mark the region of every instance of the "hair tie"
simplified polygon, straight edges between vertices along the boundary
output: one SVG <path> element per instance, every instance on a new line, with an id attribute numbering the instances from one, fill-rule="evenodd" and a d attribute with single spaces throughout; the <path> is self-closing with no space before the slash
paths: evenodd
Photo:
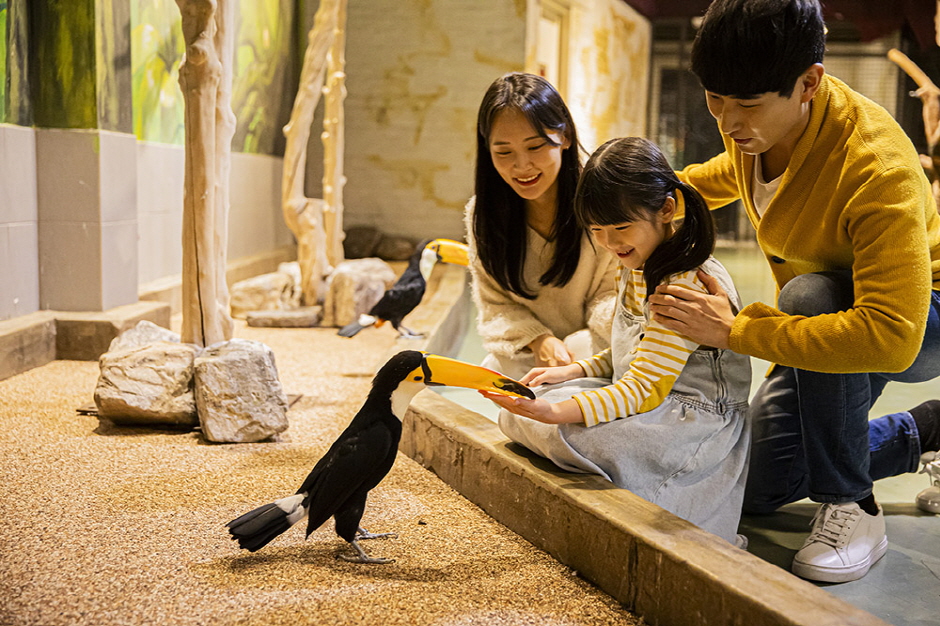
<path id="1" fill-rule="evenodd" d="M 676 212 L 676 218 L 680 218 L 684 217 L 685 213 L 685 203 L 684 192 L 682 191 L 681 182 L 680 185 L 675 188 Z"/>

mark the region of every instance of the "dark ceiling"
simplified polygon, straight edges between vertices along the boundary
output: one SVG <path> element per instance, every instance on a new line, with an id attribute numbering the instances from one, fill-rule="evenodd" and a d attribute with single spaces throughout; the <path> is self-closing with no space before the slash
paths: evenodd
<path id="1" fill-rule="evenodd" d="M 937 46 L 934 20 L 937 7 L 936 0 L 826 0 L 822 2 L 825 19 L 832 27 L 834 22 L 843 22 L 851 25 L 858 34 L 861 41 L 868 41 L 888 35 L 902 28 L 906 25 L 922 50 Z M 650 20 L 689 18 L 703 15 L 709 4 L 710 0 L 624 0 L 631 6 Z"/>

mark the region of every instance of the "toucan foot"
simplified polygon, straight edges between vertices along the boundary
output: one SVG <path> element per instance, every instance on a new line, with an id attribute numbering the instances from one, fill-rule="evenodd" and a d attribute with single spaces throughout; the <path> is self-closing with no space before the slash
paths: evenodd
<path id="1" fill-rule="evenodd" d="M 394 559 L 374 557 L 369 557 L 359 545 L 358 540 L 354 540 L 349 543 L 356 550 L 357 555 L 338 554 L 337 557 L 349 562 L 368 564 L 385 564 L 394 562 Z"/>
<path id="2" fill-rule="evenodd" d="M 422 333 L 416 333 L 407 328 L 403 326 L 399 326 L 399 337 L 405 339 L 420 339 L 426 336 Z"/>
<path id="3" fill-rule="evenodd" d="M 396 538 L 398 537 L 397 533 L 383 533 L 375 534 L 368 532 L 365 528 L 359 527 L 357 531 L 356 540 L 366 540 L 384 538 Z"/>

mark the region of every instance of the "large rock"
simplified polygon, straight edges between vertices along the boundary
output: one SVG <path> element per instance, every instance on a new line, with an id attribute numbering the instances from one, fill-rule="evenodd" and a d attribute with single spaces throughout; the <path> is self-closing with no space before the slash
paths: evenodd
<path id="1" fill-rule="evenodd" d="M 398 236 L 384 235 L 376 249 L 375 256 L 388 261 L 408 261 L 415 251 L 416 247 L 415 242 L 407 238 Z"/>
<path id="2" fill-rule="evenodd" d="M 393 285 L 397 279 L 395 272 L 386 262 L 376 258 L 365 258 L 345 261 L 337 265 L 329 280 L 329 285 L 323 307 L 322 325 L 341 327 L 357 319 L 360 314 L 368 312 L 378 301 L 387 289 Z"/>
<path id="3" fill-rule="evenodd" d="M 322 306 L 307 306 L 285 311 L 254 311 L 246 314 L 246 322 L 249 327 L 281 327 L 285 328 L 314 327 L 318 325 L 322 315 Z"/>
<path id="4" fill-rule="evenodd" d="M 290 309 L 300 307 L 302 296 L 302 272 L 298 261 L 279 263 L 277 272 L 291 277 L 292 285 L 290 295 Z"/>
<path id="5" fill-rule="evenodd" d="M 256 276 L 233 284 L 230 290 L 230 297 L 231 315 L 236 318 L 244 318 L 248 312 L 263 310 L 287 310 L 295 307 L 294 294 L 294 281 L 290 274 L 279 272 L 273 272 Z"/>
<path id="6" fill-rule="evenodd" d="M 180 335 L 173 331 L 146 320 L 141 320 L 137 325 L 125 331 L 111 341 L 108 352 L 113 352 L 141 346 L 161 341 L 174 342 L 178 343 L 181 339 Z"/>
<path id="7" fill-rule="evenodd" d="M 344 257 L 348 259 L 356 259 L 370 257 L 374 256 L 377 248 L 382 238 L 382 234 L 377 228 L 370 226 L 353 226 L 346 229 L 345 236 L 343 241 Z"/>
<path id="8" fill-rule="evenodd" d="M 153 343 L 107 352 L 99 358 L 100 374 L 94 395 L 99 416 L 120 424 L 181 427 L 190 428 L 198 425 L 193 388 L 193 364 L 199 349 L 192 345 L 169 341 L 158 341 Z"/>
<path id="9" fill-rule="evenodd" d="M 195 397 L 203 434 L 209 441 L 238 443 L 262 441 L 288 429 L 287 411 L 288 403 L 278 378 L 273 351 L 263 343 L 240 338 L 208 346 L 195 361 Z"/>

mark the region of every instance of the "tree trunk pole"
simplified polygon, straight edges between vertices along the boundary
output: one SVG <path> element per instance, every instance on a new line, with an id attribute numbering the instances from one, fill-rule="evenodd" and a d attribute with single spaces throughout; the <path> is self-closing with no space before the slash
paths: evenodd
<path id="1" fill-rule="evenodd" d="M 185 104 L 185 166 L 184 189 L 182 287 L 183 322 L 181 332 L 181 341 L 204 346 L 232 338 L 232 322 L 228 308 L 228 291 L 224 280 L 227 232 L 227 180 L 220 180 L 219 172 L 228 172 L 230 154 L 219 152 L 218 144 L 225 141 L 225 130 L 217 122 L 219 106 L 226 106 L 225 95 L 221 94 L 224 69 L 217 42 L 232 35 L 227 23 L 217 15 L 218 6 L 222 5 L 222 14 L 231 16 L 230 0 L 176 0 L 182 16 L 182 26 L 186 50 L 180 69 L 180 82 Z"/>

